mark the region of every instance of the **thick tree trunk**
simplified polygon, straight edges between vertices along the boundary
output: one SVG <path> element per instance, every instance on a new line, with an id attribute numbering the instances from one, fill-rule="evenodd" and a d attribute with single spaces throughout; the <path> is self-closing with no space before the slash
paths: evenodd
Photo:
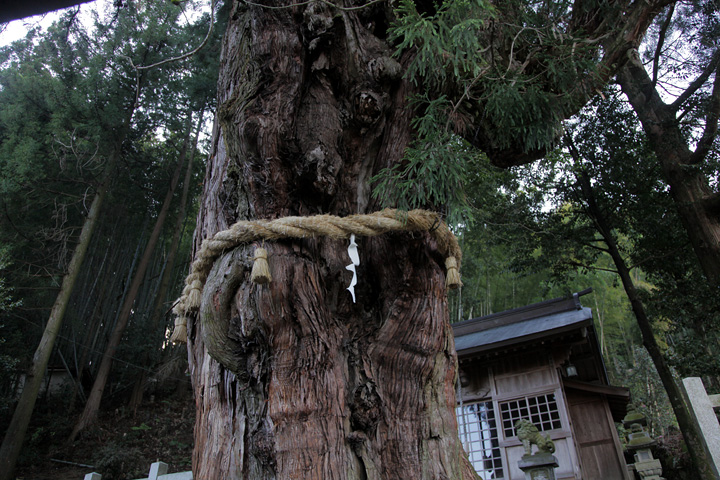
<path id="1" fill-rule="evenodd" d="M 117 322 L 114 328 L 104 352 L 97 374 L 83 412 L 75 426 L 67 443 L 72 443 L 80 432 L 96 420 L 105 387 L 108 379 L 113 358 L 121 341 L 142 282 L 163 228 L 175 190 L 178 184 L 185 158 L 181 155 L 172 177 L 167 193 L 140 261 L 120 310 Z"/>
<path id="2" fill-rule="evenodd" d="M 357 304 L 345 289 L 349 283 L 347 242 L 323 238 L 266 242 L 273 282 L 261 287 L 249 282 L 252 252 L 248 246 L 227 252 L 216 261 L 205 287 L 200 317 L 188 325 L 189 358 L 197 409 L 193 466 L 194 478 L 257 479 L 285 479 L 476 478 L 458 440 L 454 411 L 456 362 L 445 293 L 443 261 L 429 235 L 415 233 L 358 239 L 361 263 L 358 269 Z M 225 39 L 219 85 L 219 108 L 196 236 L 198 242 L 244 218 L 269 218 L 327 213 L 343 216 L 377 210 L 370 200 L 369 178 L 381 168 L 400 160 L 410 135 L 407 84 L 384 39 L 387 20 L 382 3 L 355 12 L 331 10 L 321 2 L 281 9 L 234 6 Z M 210 356 L 203 336 L 208 315 L 219 315 L 228 323 L 226 347 L 229 358 L 224 366 Z"/>
<path id="3" fill-rule="evenodd" d="M 669 105 L 663 102 L 654 84 L 637 55 L 633 55 L 618 75 L 619 83 L 641 122 L 663 171 L 681 220 L 706 278 L 713 285 L 720 286 L 720 193 L 712 190 L 707 179 L 699 165 L 705 161 L 707 145 L 713 143 L 717 130 L 717 115 L 720 108 L 720 70 L 716 75 L 705 130 L 705 137 L 699 143 L 695 151 L 691 150 L 683 133 L 677 116 L 680 105 Z M 717 70 L 717 53 L 713 59 Z"/>
<path id="4" fill-rule="evenodd" d="M 25 436 L 53 348 L 63 322 L 65 312 L 76 281 L 80 274 L 82 265 L 107 192 L 109 173 L 114 170 L 117 157 L 113 157 L 106 166 L 106 174 L 94 197 L 81 231 L 80 236 L 54 304 L 40 342 L 34 354 L 31 366 L 27 373 L 22 392 L 0 448 L 0 480 L 13 480 L 16 463 L 24 442 Z"/>

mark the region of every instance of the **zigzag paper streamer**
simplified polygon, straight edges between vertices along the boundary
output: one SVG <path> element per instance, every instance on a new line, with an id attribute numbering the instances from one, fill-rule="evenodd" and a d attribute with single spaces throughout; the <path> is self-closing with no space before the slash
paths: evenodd
<path id="1" fill-rule="evenodd" d="M 352 295 L 353 303 L 356 303 L 355 291 L 354 288 L 357 283 L 357 278 L 356 267 L 360 265 L 359 255 L 356 242 L 355 241 L 355 235 L 351 233 L 350 239 L 350 243 L 348 249 L 348 254 L 352 263 L 344 268 L 354 273 L 349 286 L 347 289 Z"/>

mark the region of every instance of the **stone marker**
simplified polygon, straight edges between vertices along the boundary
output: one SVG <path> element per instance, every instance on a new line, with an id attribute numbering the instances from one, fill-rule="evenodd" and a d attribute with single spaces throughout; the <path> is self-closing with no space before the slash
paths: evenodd
<path id="1" fill-rule="evenodd" d="M 692 410 L 698 422 L 704 438 L 704 446 L 707 450 L 713 464 L 714 473 L 720 478 L 718 474 L 720 470 L 720 425 L 714 412 L 712 403 L 705 389 L 701 379 L 697 377 L 683 378 L 683 385 Z"/>
<path id="2" fill-rule="evenodd" d="M 148 476 L 148 480 L 158 480 L 158 477 L 162 475 L 166 475 L 168 471 L 168 464 L 161 462 L 156 462 L 151 465 L 150 471 Z"/>

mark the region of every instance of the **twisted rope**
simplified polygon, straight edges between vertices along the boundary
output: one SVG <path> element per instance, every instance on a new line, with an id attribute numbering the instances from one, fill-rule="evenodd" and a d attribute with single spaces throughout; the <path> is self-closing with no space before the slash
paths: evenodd
<path id="1" fill-rule="evenodd" d="M 307 238 L 325 236 L 336 239 L 348 239 L 351 234 L 370 237 L 396 231 L 428 231 L 436 241 L 441 254 L 446 257 L 447 288 L 456 288 L 461 284 L 458 270 L 462 254 L 456 238 L 436 212 L 422 210 L 414 210 L 407 212 L 391 209 L 385 209 L 375 213 L 340 217 L 329 215 L 320 215 L 309 217 L 285 217 L 273 220 L 257 220 L 241 221 L 203 241 L 196 258 L 192 265 L 190 274 L 186 277 L 184 291 L 172 310 L 177 316 L 171 342 L 185 342 L 187 338 L 186 317 L 197 310 L 200 306 L 203 287 L 215 260 L 223 253 L 240 245 L 260 240 L 274 240 L 290 238 Z"/>

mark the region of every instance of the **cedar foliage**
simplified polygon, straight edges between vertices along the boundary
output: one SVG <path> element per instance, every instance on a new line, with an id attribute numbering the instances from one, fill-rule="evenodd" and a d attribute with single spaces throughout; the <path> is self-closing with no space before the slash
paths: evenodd
<path id="1" fill-rule="evenodd" d="M 589 2 L 537 2 L 511 1 L 498 4 L 481 0 L 465 0 L 432 4 L 402 0 L 397 7 L 395 21 L 388 30 L 389 40 L 395 46 L 397 58 L 409 55 L 405 75 L 421 92 L 410 97 L 416 116 L 412 126 L 416 137 L 408 149 L 404 165 L 387 168 L 375 177 L 375 195 L 387 205 L 410 206 L 430 205 L 447 213 L 452 222 L 470 221 L 469 204 L 462 190 L 467 178 L 465 172 L 475 169 L 481 151 L 496 165 L 505 167 L 534 161 L 556 148 L 563 130 L 563 122 L 577 112 L 609 79 L 622 64 L 629 48 L 640 41 L 638 32 L 643 31 L 662 2 L 650 3 L 622 14 L 618 5 Z M 626 28 L 634 32 L 625 36 Z"/>

